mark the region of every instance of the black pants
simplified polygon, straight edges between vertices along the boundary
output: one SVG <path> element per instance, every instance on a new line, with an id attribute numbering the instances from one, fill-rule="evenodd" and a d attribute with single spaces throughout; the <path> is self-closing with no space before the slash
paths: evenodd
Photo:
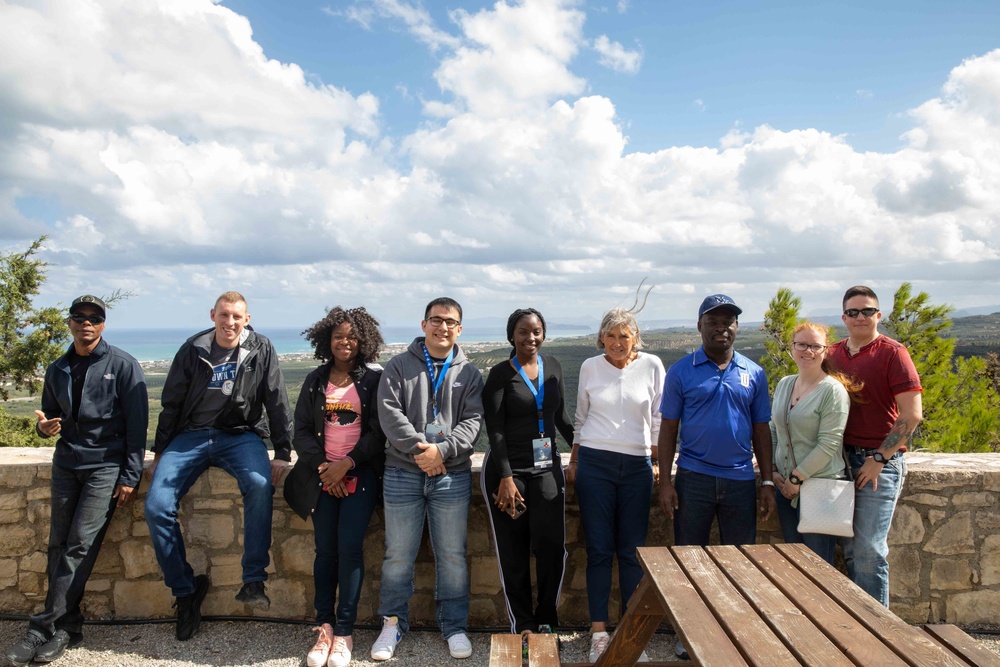
<path id="1" fill-rule="evenodd" d="M 516 469 L 512 471 L 515 485 L 525 500 L 527 511 L 515 520 L 497 508 L 492 499 L 501 480 L 496 468 L 490 461 L 490 450 L 486 451 L 481 478 L 482 491 L 490 510 L 490 517 L 498 555 L 501 579 L 513 633 L 519 633 L 526 630 L 537 631 L 539 625 L 558 626 L 557 609 L 567 554 L 565 547 L 565 523 L 564 478 L 558 454 L 549 469 Z M 530 558 L 533 553 L 536 560 L 537 606 L 533 605 L 530 570 Z"/>

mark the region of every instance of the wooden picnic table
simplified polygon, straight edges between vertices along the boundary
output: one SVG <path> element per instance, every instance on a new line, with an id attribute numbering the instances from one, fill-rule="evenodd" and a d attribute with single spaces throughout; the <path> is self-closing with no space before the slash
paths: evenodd
<path id="1" fill-rule="evenodd" d="M 789 666 L 846 667 L 878 665 L 888 667 L 1000 667 L 1000 656 L 982 647 L 960 629 L 951 625 L 910 626 L 802 544 L 690 547 L 642 547 L 637 553 L 645 574 L 616 630 L 606 651 L 594 667 L 633 666 L 663 620 L 669 621 L 689 652 L 691 662 L 652 662 L 647 665 L 702 665 L 706 667 L 778 667 Z M 555 638 L 551 635 L 532 635 L 529 639 L 529 667 L 576 667 L 584 663 L 560 663 Z M 515 635 L 494 635 L 491 667 L 521 666 L 520 638 Z"/>

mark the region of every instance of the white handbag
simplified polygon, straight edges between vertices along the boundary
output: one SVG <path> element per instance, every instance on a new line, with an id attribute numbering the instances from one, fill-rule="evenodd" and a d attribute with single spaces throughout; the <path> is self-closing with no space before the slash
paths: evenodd
<path id="1" fill-rule="evenodd" d="M 846 452 L 841 448 L 848 479 L 808 478 L 801 483 L 798 497 L 799 521 L 797 529 L 799 533 L 814 533 L 845 537 L 854 537 L 853 522 L 855 499 L 855 489 L 851 474 L 850 464 L 846 457 Z M 790 411 L 791 393 L 785 409 L 785 420 L 787 444 L 792 459 L 793 469 L 797 467 L 788 426 L 788 416 Z"/>

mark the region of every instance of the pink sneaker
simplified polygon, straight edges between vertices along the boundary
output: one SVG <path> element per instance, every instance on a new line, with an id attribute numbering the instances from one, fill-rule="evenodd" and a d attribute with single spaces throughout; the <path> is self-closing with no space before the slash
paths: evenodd
<path id="1" fill-rule="evenodd" d="M 329 656 L 328 667 L 347 667 L 351 659 L 353 644 L 351 636 L 334 636 L 333 641 L 333 646 Z"/>
<path id="2" fill-rule="evenodd" d="M 318 632 L 319 635 L 315 644 L 307 655 L 307 667 L 325 667 L 334 642 L 333 629 L 330 624 L 325 623 L 320 626 L 314 627 L 313 631 Z"/>

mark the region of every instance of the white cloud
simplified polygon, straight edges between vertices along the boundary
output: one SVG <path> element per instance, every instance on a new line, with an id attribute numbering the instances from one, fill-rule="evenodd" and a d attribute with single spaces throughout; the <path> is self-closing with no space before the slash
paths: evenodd
<path id="1" fill-rule="evenodd" d="M 639 71 L 643 56 L 641 49 L 635 50 L 628 50 L 621 43 L 611 40 L 605 35 L 601 35 L 594 42 L 593 48 L 600 55 L 599 62 L 606 67 L 618 72 L 633 74 Z"/>
<path id="2" fill-rule="evenodd" d="M 858 152 L 845 139 L 811 127 L 791 131 L 735 126 L 713 147 L 677 146 L 651 152 L 630 152 L 612 99 L 587 93 L 587 82 L 574 71 L 574 60 L 587 45 L 581 2 L 552 0 L 501 1 L 477 12 L 452 12 L 455 35 L 447 40 L 418 4 L 371 2 L 369 22 L 392 17 L 438 54 L 434 73 L 444 98 L 423 100 L 424 124 L 406 137 L 383 138 L 379 126 L 378 99 L 306 80 L 298 66 L 270 60 L 252 38 L 249 22 L 223 6 L 193 0 L 64 2 L 27 7 L 0 4 L 0 234 L 8 244 L 47 231 L 51 294 L 76 293 L 82 284 L 137 289 L 126 310 L 156 317 L 166 304 L 203 315 L 209 295 L 237 286 L 253 298 L 255 317 L 297 326 L 332 303 L 370 303 L 385 320 L 420 319 L 413 306 L 446 291 L 495 316 L 527 300 L 564 317 L 602 311 L 646 276 L 659 285 L 651 298 L 649 317 L 693 313 L 705 292 L 730 291 L 755 319 L 778 286 L 790 286 L 807 299 L 836 302 L 842 285 L 870 281 L 889 289 L 909 279 L 939 298 L 983 299 L 991 303 L 1000 256 L 1000 50 L 970 59 L 953 69 L 939 96 L 912 110 L 906 148 L 893 153 Z M 25 198 L 58 202 L 57 221 L 32 222 L 19 210 Z"/>

